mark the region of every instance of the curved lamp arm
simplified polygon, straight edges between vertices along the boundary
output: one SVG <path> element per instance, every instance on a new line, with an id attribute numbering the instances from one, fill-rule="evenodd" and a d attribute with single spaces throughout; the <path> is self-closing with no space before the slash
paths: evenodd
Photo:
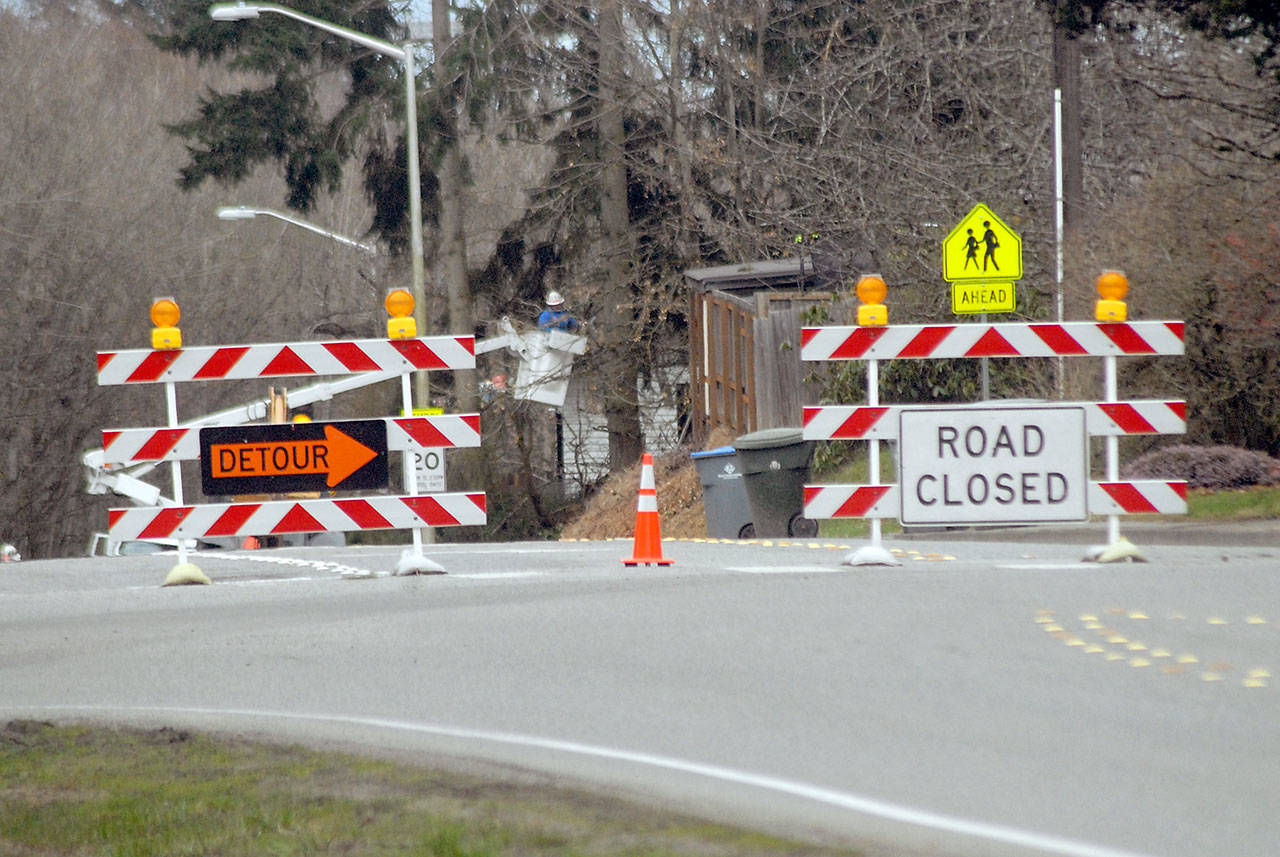
<path id="1" fill-rule="evenodd" d="M 217 217 L 226 220 L 241 220 L 252 219 L 258 215 L 269 216 L 372 254 L 376 254 L 378 249 L 375 245 L 359 241 L 341 234 L 328 230 L 282 212 L 270 209 L 244 206 L 225 206 L 217 209 Z"/>
<path id="2" fill-rule="evenodd" d="M 209 14 L 215 21 L 233 21 L 257 18 L 263 13 L 274 13 L 300 21 L 337 36 L 342 37 L 375 51 L 395 58 L 403 62 L 410 55 L 406 49 L 381 39 L 297 11 L 277 4 L 249 3 L 220 3 L 209 7 Z"/>

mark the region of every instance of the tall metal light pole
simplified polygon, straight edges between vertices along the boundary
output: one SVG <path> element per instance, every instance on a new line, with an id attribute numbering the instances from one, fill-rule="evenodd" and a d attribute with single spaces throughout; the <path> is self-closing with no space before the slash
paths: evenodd
<path id="1" fill-rule="evenodd" d="M 219 3 L 209 7 L 209 14 L 215 21 L 237 21 L 257 18 L 264 13 L 278 14 L 304 23 L 399 60 L 403 63 L 406 82 L 406 122 L 412 279 L 412 292 L 415 302 L 414 315 L 418 330 L 425 333 L 426 329 L 420 169 L 419 165 L 414 58 L 410 43 L 401 46 L 297 11 L 281 5 L 268 3 Z M 426 406 L 426 373 L 418 372 L 417 377 L 417 398 L 420 405 Z"/>
<path id="2" fill-rule="evenodd" d="M 219 3 L 208 8 L 211 18 L 218 21 L 237 21 L 257 18 L 263 13 L 275 13 L 301 22 L 399 60 L 403 63 L 406 86 L 406 130 L 412 281 L 415 325 L 421 336 L 426 330 L 420 168 L 419 164 L 414 57 L 410 43 L 401 46 L 297 11 L 281 5 L 268 3 Z M 422 541 L 434 542 L 434 531 L 430 528 L 414 528 L 412 553 L 401 559 L 401 566 L 426 571 L 444 570 L 439 566 L 422 555 Z M 405 416 L 412 416 L 413 401 L 424 407 L 428 405 L 426 372 L 414 373 L 412 395 L 408 376 L 403 377 L 403 396 Z M 405 474 L 406 487 L 414 494 L 417 490 L 417 478 L 410 457 L 406 455 Z"/>
<path id="3" fill-rule="evenodd" d="M 245 206 L 224 206 L 217 209 L 217 217 L 226 220 L 240 220 L 253 219 L 258 216 L 268 216 L 321 235 L 371 254 L 377 254 L 377 247 L 373 244 L 362 242 L 339 233 L 328 230 L 306 221 L 273 209 Z"/>

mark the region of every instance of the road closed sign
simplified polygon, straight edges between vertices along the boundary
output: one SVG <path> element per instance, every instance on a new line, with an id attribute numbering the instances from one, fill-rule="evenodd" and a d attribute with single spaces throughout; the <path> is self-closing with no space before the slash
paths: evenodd
<path id="1" fill-rule="evenodd" d="M 1070 522 L 1087 520 L 1088 452 L 1085 412 L 1081 407 L 1049 407 L 939 408 L 903 409 L 900 414 L 899 479 L 901 503 L 900 521 L 905 525 L 949 525 Z"/>

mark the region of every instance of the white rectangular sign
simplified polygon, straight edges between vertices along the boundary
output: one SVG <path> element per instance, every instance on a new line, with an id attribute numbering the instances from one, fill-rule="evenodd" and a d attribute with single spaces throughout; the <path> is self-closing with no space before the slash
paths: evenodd
<path id="1" fill-rule="evenodd" d="M 419 493 L 429 493 L 442 492 L 446 490 L 446 473 L 443 452 L 443 448 L 430 448 L 412 445 L 409 452 L 413 457 L 413 461 L 417 474 L 417 486 Z"/>
<path id="2" fill-rule="evenodd" d="M 1028 523 L 1082 521 L 1087 520 L 1088 453 L 1085 411 L 1082 407 L 1047 407 L 951 408 L 904 408 L 900 414 L 899 479 L 901 503 L 900 521 L 905 525 L 958 525 L 988 523 Z"/>

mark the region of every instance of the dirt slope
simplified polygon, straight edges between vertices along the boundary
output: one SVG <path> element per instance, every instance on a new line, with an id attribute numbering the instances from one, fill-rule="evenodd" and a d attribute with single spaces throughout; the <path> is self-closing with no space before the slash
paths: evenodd
<path id="1" fill-rule="evenodd" d="M 726 429 L 712 433 L 709 442 L 696 448 L 680 448 L 655 457 L 655 478 L 661 533 L 664 538 L 701 538 L 707 535 L 700 481 L 689 453 L 702 449 L 714 449 L 729 443 L 733 437 Z M 633 467 L 612 475 L 586 502 L 584 511 L 562 531 L 561 537 L 568 539 L 596 539 L 633 537 L 640 476 L 639 463 Z"/>

